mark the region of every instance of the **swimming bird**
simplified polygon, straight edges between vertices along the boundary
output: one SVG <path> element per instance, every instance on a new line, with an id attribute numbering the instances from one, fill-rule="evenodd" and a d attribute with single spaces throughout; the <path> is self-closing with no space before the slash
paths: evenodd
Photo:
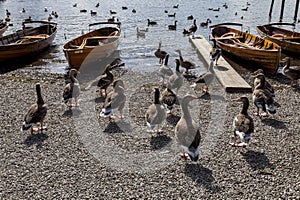
<path id="1" fill-rule="evenodd" d="M 192 33 L 192 38 L 194 38 L 194 35 L 197 30 L 196 20 L 195 18 L 192 25 L 190 25 L 190 27 L 186 30 L 190 33 Z"/>
<path id="2" fill-rule="evenodd" d="M 50 21 L 54 18 L 50 15 L 52 14 L 49 14 L 48 19 L 48 21 Z"/>
<path id="3" fill-rule="evenodd" d="M 187 18 L 187 20 L 193 20 L 194 19 L 193 15 L 189 15 Z"/>
<path id="4" fill-rule="evenodd" d="M 210 22 L 211 24 L 211 20 L 209 18 L 205 21 L 207 22 L 202 22 L 200 25 L 200 26 L 205 27 L 207 27 Z"/>
<path id="5" fill-rule="evenodd" d="M 162 93 L 161 102 L 166 105 L 167 109 L 167 114 L 171 114 L 171 112 L 175 103 L 177 102 L 177 98 L 175 93 L 170 89 L 169 88 L 165 88 Z"/>
<path id="6" fill-rule="evenodd" d="M 162 44 L 160 40 L 159 45 L 157 49 L 154 53 L 154 54 L 158 59 L 159 57 L 159 64 L 163 64 L 163 62 L 165 58 L 165 57 L 167 54 L 167 52 L 162 50 L 161 49 L 161 44 Z"/>
<path id="7" fill-rule="evenodd" d="M 92 10 L 90 10 L 91 17 L 92 16 L 98 15 L 97 14 L 97 12 Z"/>
<path id="8" fill-rule="evenodd" d="M 122 5 L 122 10 L 127 10 L 128 8 L 129 7 L 123 6 Z"/>
<path id="9" fill-rule="evenodd" d="M 217 62 L 218 60 L 222 54 L 222 50 L 220 48 L 216 47 L 214 47 L 210 52 L 210 60 L 216 63 L 214 64 L 217 65 Z"/>
<path id="10" fill-rule="evenodd" d="M 177 95 L 179 90 L 183 84 L 184 80 L 184 78 L 181 72 L 180 71 L 179 66 L 180 68 L 180 63 L 179 59 L 175 59 L 174 61 L 176 65 L 176 69 L 175 73 L 174 73 L 170 76 L 168 80 L 167 87 L 173 90 L 177 89 L 176 90 L 176 93 Z"/>
<path id="11" fill-rule="evenodd" d="M 168 29 L 171 30 L 176 30 L 177 28 L 177 19 L 176 21 L 175 19 L 174 24 L 170 25 L 168 25 Z"/>
<path id="12" fill-rule="evenodd" d="M 178 9 L 179 5 L 179 4 L 175 5 L 174 4 L 173 8 Z"/>
<path id="13" fill-rule="evenodd" d="M 197 85 L 204 85 L 204 88 L 203 86 L 202 90 L 204 94 L 209 94 L 208 88 L 211 84 L 215 76 L 213 68 L 213 62 L 211 61 L 207 71 L 206 72 L 202 74 L 192 82 L 194 82 L 194 84 L 190 86 L 193 87 L 195 87 Z"/>
<path id="14" fill-rule="evenodd" d="M 80 86 L 79 82 L 76 77 L 77 73 L 78 75 L 79 73 L 80 72 L 75 69 L 71 69 L 69 73 L 70 83 L 66 84 L 65 88 L 64 86 L 63 97 L 64 103 L 70 108 L 79 106 L 78 102 L 78 98 L 80 94 Z M 73 98 L 75 101 L 75 103 L 73 105 L 72 100 Z"/>
<path id="15" fill-rule="evenodd" d="M 23 124 L 21 130 L 24 131 L 30 129 L 32 135 L 33 132 L 42 131 L 47 129 L 43 124 L 45 117 L 47 113 L 47 108 L 46 104 L 45 104 L 41 94 L 41 90 L 40 83 L 38 83 L 36 84 L 36 88 L 37 102 L 34 104 L 32 104 L 26 114 L 25 113 Z M 36 128 L 37 127 L 33 127 L 33 124 L 38 124 L 36 123 L 40 123 L 40 127 Z"/>
<path id="16" fill-rule="evenodd" d="M 76 3 L 72 5 L 74 6 L 72 7 L 77 7 L 77 3 Z"/>
<path id="17" fill-rule="evenodd" d="M 174 14 L 168 14 L 168 17 L 175 17 L 176 15 L 176 13 L 172 13 Z"/>
<path id="18" fill-rule="evenodd" d="M 112 85 L 113 85 L 113 90 L 107 94 L 102 110 L 100 114 L 101 117 L 109 117 L 110 120 L 114 119 L 113 115 L 112 117 L 113 111 L 114 110 L 118 110 L 120 113 L 120 118 L 123 119 L 123 109 L 125 105 L 126 99 L 125 92 L 125 88 L 124 83 L 123 81 L 119 79 L 120 80 L 115 80 Z"/>
<path id="19" fill-rule="evenodd" d="M 95 6 L 95 7 L 99 7 L 100 5 L 99 1 Z"/>
<path id="20" fill-rule="evenodd" d="M 247 11 L 248 10 L 248 6 L 245 8 L 240 9 L 243 11 Z"/>
<path id="21" fill-rule="evenodd" d="M 172 69 L 168 66 L 169 55 L 168 53 L 165 57 L 164 64 L 161 65 L 159 69 L 159 73 L 161 77 L 162 75 L 162 83 L 164 86 L 164 81 L 166 76 L 171 76 L 173 73 Z"/>
<path id="22" fill-rule="evenodd" d="M 10 16 L 11 14 L 6 8 L 6 16 Z"/>
<path id="23" fill-rule="evenodd" d="M 25 8 L 22 8 L 22 12 L 25 13 L 26 12 Z"/>
<path id="24" fill-rule="evenodd" d="M 148 26 L 153 25 L 157 25 L 157 22 L 156 21 L 152 21 L 149 19 L 147 19 L 148 25 Z"/>
<path id="25" fill-rule="evenodd" d="M 185 95 L 181 101 L 180 103 L 181 107 L 181 113 L 182 111 L 181 117 L 177 124 L 176 123 L 175 130 L 174 130 L 177 141 L 183 149 L 184 152 L 180 156 L 186 159 L 190 158 L 193 162 L 195 162 L 199 159 L 200 143 L 201 137 L 199 129 L 196 124 L 192 118 L 188 108 L 190 102 L 195 99 L 198 99 L 198 97 L 191 95 Z"/>
<path id="26" fill-rule="evenodd" d="M 290 66 L 290 57 L 287 57 L 285 58 L 286 64 L 283 69 L 282 73 L 286 76 L 290 79 L 291 79 L 291 83 L 290 87 L 294 87 L 298 86 L 298 79 L 300 79 L 300 66 Z"/>
<path id="27" fill-rule="evenodd" d="M 255 113 L 257 116 L 261 116 L 266 117 L 270 115 L 268 114 L 274 114 L 277 112 L 276 109 L 275 103 L 271 93 L 267 90 L 263 88 L 265 88 L 265 76 L 261 74 L 259 74 L 254 77 L 260 79 L 260 81 L 256 87 L 255 87 L 252 95 L 254 104 L 257 108 L 257 112 Z M 259 114 L 260 108 L 262 109 L 263 113 Z"/>
<path id="28" fill-rule="evenodd" d="M 235 100 L 243 103 L 243 105 L 242 109 L 238 115 L 236 115 L 233 121 L 234 136 L 233 141 L 234 139 L 233 143 L 231 143 L 232 146 L 237 147 L 244 147 L 248 145 L 251 138 L 254 132 L 254 122 L 251 116 L 249 116 L 248 111 L 247 113 L 249 106 L 249 100 L 247 97 L 243 96 L 236 99 Z M 241 143 L 237 143 L 237 137 L 239 137 L 241 141 Z"/>
<path id="29" fill-rule="evenodd" d="M 113 14 L 117 14 L 117 12 L 112 10 L 110 10 L 110 14 L 113 15 Z"/>
<path id="30" fill-rule="evenodd" d="M 164 122 L 164 121 L 166 118 L 166 113 L 163 106 L 160 101 L 159 99 L 160 97 L 160 92 L 158 88 L 154 88 L 154 100 L 153 102 L 148 108 L 145 115 L 145 119 L 148 127 L 148 132 L 154 132 L 156 127 L 156 131 L 158 132 L 162 132 L 161 127 Z"/>
<path id="31" fill-rule="evenodd" d="M 82 13 L 86 13 L 88 11 L 85 9 L 81 9 L 80 12 Z"/>
<path id="32" fill-rule="evenodd" d="M 262 74 L 264 76 L 265 76 L 264 71 L 261 69 L 259 69 L 255 71 L 252 74 L 252 75 L 254 78 L 254 83 L 253 81 L 254 88 L 260 83 L 261 79 L 255 75 Z M 265 79 L 265 88 L 263 88 L 267 90 L 271 93 L 272 97 L 275 97 L 275 91 L 272 85 Z"/>
<path id="33" fill-rule="evenodd" d="M 185 68 L 186 69 L 184 73 L 185 74 L 189 75 L 187 74 L 189 74 L 189 70 L 191 69 L 195 69 L 197 66 L 192 62 L 188 60 L 184 59 L 183 59 L 182 55 L 181 50 L 177 50 L 175 51 L 179 53 L 179 59 L 181 67 Z"/>
<path id="34" fill-rule="evenodd" d="M 144 29 L 139 29 L 138 27 L 136 28 L 137 32 L 137 36 L 140 37 L 145 37 L 146 33 L 146 31 L 147 33 L 149 29 L 148 28 Z"/>

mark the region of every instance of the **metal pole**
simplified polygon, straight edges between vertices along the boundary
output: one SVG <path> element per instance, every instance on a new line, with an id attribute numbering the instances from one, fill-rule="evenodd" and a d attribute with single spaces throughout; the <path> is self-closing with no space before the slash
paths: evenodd
<path id="1" fill-rule="evenodd" d="M 299 6 L 299 0 L 296 0 L 296 3 L 294 17 L 294 23 L 296 23 L 298 10 Z"/>
<path id="2" fill-rule="evenodd" d="M 283 14 L 284 10 L 285 0 L 282 0 L 281 8 L 280 19 L 279 21 L 282 22 Z"/>
<path id="3" fill-rule="evenodd" d="M 269 12 L 269 18 L 271 18 L 272 14 L 273 7 L 274 3 L 274 0 L 272 0 L 271 3 L 270 9 Z"/>

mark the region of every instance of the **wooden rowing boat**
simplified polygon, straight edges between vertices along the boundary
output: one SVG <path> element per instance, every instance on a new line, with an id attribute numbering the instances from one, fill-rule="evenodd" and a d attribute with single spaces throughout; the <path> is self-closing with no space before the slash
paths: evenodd
<path id="1" fill-rule="evenodd" d="M 0 62 L 21 62 L 29 57 L 29 55 L 35 55 L 45 49 L 49 47 L 52 43 L 55 37 L 57 30 L 57 24 L 52 22 L 42 21 L 33 21 L 29 22 L 23 22 L 23 29 L 19 30 L 14 33 L 4 36 L 0 37 Z M 39 24 L 35 27 L 31 27 L 35 25 L 33 24 Z M 32 25 L 29 27 L 28 25 Z"/>
<path id="2" fill-rule="evenodd" d="M 272 24 L 261 25 L 256 27 L 257 32 L 263 37 L 276 43 L 281 47 L 283 53 L 295 57 L 299 57 L 300 55 L 300 33 L 295 31 L 280 27 L 279 26 L 287 25 L 293 27 L 293 29 L 295 28 L 295 24 L 291 23 L 270 23 Z"/>
<path id="3" fill-rule="evenodd" d="M 120 27 L 121 23 L 117 22 L 99 22 L 97 23 L 89 24 L 89 28 L 96 25 L 106 25 L 98 29 L 93 30 L 72 40 L 68 42 L 63 46 L 63 50 L 66 58 L 68 62 L 70 68 L 74 68 L 78 70 L 80 68 L 91 64 L 99 61 L 110 56 L 117 48 L 119 44 L 120 40 L 121 31 Z"/>
<path id="4" fill-rule="evenodd" d="M 228 27 L 227 25 L 237 25 L 242 26 L 242 24 L 232 23 L 224 23 L 211 26 L 211 31 L 212 39 L 217 46 L 222 49 L 222 52 L 229 55 L 231 58 L 242 61 L 248 65 L 248 67 L 250 63 L 253 69 L 262 68 L 267 74 L 271 75 L 275 75 L 278 69 L 281 52 L 281 48 L 275 43 L 271 41 L 233 28 Z"/>

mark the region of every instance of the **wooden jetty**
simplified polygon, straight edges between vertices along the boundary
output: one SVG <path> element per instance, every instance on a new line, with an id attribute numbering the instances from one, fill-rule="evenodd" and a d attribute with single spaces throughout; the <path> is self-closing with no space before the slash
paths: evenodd
<path id="1" fill-rule="evenodd" d="M 225 59 L 221 56 L 218 61 L 218 67 L 215 67 L 214 70 L 216 76 L 221 85 L 223 86 L 226 92 L 252 92 L 252 88 L 235 70 Z M 212 45 L 204 38 L 205 37 L 201 35 L 194 38 L 193 39 L 191 35 L 189 38 L 192 43 L 196 48 L 198 52 L 203 59 L 204 62 L 208 67 L 210 63 L 210 52 L 212 48 Z"/>

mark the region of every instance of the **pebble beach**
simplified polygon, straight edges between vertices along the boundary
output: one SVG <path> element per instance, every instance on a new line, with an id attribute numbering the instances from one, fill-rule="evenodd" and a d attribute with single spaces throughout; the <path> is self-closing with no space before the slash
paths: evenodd
<path id="1" fill-rule="evenodd" d="M 174 136 L 174 127 L 180 116 L 180 106 L 175 106 L 173 115 L 168 117 L 161 134 L 147 134 L 144 113 L 153 100 L 153 87 L 163 88 L 159 83 L 160 78 L 152 74 L 140 77 L 135 72 L 118 70 L 114 71 L 115 76 L 123 80 L 127 89 L 127 104 L 124 121 L 117 118 L 115 122 L 109 122 L 107 118 L 100 118 L 99 114 L 104 100 L 97 96 L 96 87 L 82 93 L 80 107 L 69 110 L 62 102 L 62 92 L 66 82 L 64 75 L 30 68 L 19 69 L 0 75 L 1 124 L 0 147 L 1 156 L 0 191 L 0 199 L 300 199 L 299 129 L 300 120 L 299 113 L 300 107 L 299 88 L 288 88 L 290 81 L 281 75 L 266 79 L 274 85 L 276 92 L 275 100 L 281 105 L 276 115 L 265 118 L 254 116 L 255 111 L 251 93 L 226 93 L 221 89 L 211 89 L 211 96 L 204 96 L 192 105 L 195 120 L 200 127 L 201 137 L 200 159 L 195 164 L 178 156 L 181 150 L 176 143 Z M 228 143 L 233 134 L 232 123 L 234 116 L 240 112 L 242 104 L 230 100 L 240 96 L 247 96 L 250 101 L 249 113 L 254 119 L 255 131 L 248 147 L 244 148 L 231 147 Z M 20 132 L 24 115 L 30 105 L 36 101 L 35 86 L 37 82 L 41 83 L 42 95 L 48 107 L 45 123 L 48 129 L 42 133 Z M 190 83 L 186 80 L 180 94 L 193 92 L 201 96 L 201 91 L 189 88 Z M 252 86 L 251 72 L 243 70 L 239 73 Z M 142 79 L 144 84 L 132 84 L 132 80 Z M 102 148 L 108 141 L 110 146 Z"/>

